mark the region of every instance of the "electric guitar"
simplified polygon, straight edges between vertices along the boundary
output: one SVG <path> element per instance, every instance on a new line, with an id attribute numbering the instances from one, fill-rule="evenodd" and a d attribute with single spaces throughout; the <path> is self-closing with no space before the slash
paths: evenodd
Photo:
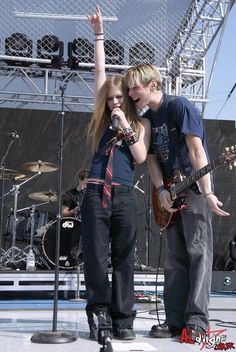
<path id="1" fill-rule="evenodd" d="M 187 177 L 182 175 L 178 169 L 172 177 L 168 179 L 164 179 L 164 186 L 170 193 L 172 201 L 174 201 L 173 208 L 177 208 L 177 211 L 173 213 L 168 212 L 168 211 L 161 207 L 157 194 L 155 186 L 153 187 L 152 194 L 152 201 L 154 216 L 156 223 L 161 227 L 161 231 L 166 229 L 174 224 L 178 215 L 179 210 L 183 209 L 188 206 L 185 204 L 185 200 L 188 188 L 194 185 L 194 183 L 211 171 L 221 166 L 230 165 L 231 170 L 232 168 L 231 162 L 234 162 L 232 166 L 236 166 L 236 146 L 227 147 L 220 157 L 216 159 L 202 168 L 198 170 L 193 174 Z"/>

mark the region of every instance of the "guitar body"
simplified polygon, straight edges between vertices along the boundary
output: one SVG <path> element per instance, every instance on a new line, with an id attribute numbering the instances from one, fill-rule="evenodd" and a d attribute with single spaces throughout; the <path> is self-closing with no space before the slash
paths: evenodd
<path id="1" fill-rule="evenodd" d="M 172 213 L 168 212 L 165 208 L 161 207 L 155 186 L 153 186 L 152 195 L 152 202 L 154 215 L 156 223 L 159 225 L 162 230 L 166 229 L 172 226 L 176 221 L 177 216 L 179 215 L 179 210 L 180 210 L 187 207 L 185 203 L 185 200 L 187 192 L 183 191 L 179 194 L 177 196 L 174 200 L 173 208 L 177 209 L 177 211 Z M 172 190 L 176 183 L 181 182 L 182 176 L 178 169 L 176 172 L 173 177 L 168 179 L 164 179 L 164 185 L 167 190 L 172 194 Z"/>
<path id="2" fill-rule="evenodd" d="M 174 202 L 173 207 L 178 211 L 171 213 L 162 208 L 159 201 L 156 190 L 155 186 L 153 186 L 152 195 L 152 202 L 154 215 L 156 223 L 160 226 L 161 230 L 163 230 L 173 225 L 175 222 L 180 210 L 186 208 L 187 206 L 185 202 L 187 191 L 191 186 L 197 194 L 202 192 L 195 188 L 195 182 L 202 178 L 202 177 L 220 166 L 224 166 L 229 165 L 232 169 L 232 162 L 234 167 L 236 164 L 236 146 L 231 146 L 230 148 L 226 146 L 225 150 L 219 158 L 214 160 L 210 163 L 198 170 L 193 174 L 189 176 L 183 176 L 179 170 L 175 170 L 172 178 L 164 179 L 164 184 L 165 188 L 169 191 L 171 198 Z"/>
<path id="3" fill-rule="evenodd" d="M 160 206 L 160 203 L 157 194 L 155 186 L 154 185 L 152 192 L 152 201 L 154 217 L 156 222 L 160 227 L 163 230 L 173 225 L 175 222 L 178 215 L 178 211 L 174 213 L 171 213 L 166 210 Z"/>

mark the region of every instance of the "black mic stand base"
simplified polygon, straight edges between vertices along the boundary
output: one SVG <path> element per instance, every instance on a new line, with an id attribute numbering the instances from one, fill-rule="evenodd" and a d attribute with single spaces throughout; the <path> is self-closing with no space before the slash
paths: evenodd
<path id="1" fill-rule="evenodd" d="M 53 344 L 68 343 L 73 342 L 77 340 L 77 338 L 73 333 L 66 331 L 53 331 L 49 332 L 38 332 L 31 336 L 31 342 L 36 343 Z"/>

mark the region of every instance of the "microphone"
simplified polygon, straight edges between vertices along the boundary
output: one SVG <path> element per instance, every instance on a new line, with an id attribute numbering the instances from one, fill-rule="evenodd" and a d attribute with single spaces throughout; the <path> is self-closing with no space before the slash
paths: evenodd
<path id="1" fill-rule="evenodd" d="M 13 139 L 18 139 L 19 137 L 18 133 L 15 131 L 11 132 L 8 133 L 10 138 Z"/>
<path id="2" fill-rule="evenodd" d="M 119 127 L 119 116 L 115 115 L 113 115 L 110 127 L 109 128 L 114 131 L 117 131 Z"/>

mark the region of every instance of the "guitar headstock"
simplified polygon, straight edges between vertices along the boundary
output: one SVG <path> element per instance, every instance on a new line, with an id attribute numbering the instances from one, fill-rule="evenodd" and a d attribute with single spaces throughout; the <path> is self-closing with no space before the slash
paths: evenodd
<path id="1" fill-rule="evenodd" d="M 229 165 L 229 169 L 232 170 L 234 166 L 235 168 L 236 166 L 236 145 L 234 145 L 230 147 L 225 147 L 225 150 L 223 154 L 224 163 L 225 165 Z"/>

